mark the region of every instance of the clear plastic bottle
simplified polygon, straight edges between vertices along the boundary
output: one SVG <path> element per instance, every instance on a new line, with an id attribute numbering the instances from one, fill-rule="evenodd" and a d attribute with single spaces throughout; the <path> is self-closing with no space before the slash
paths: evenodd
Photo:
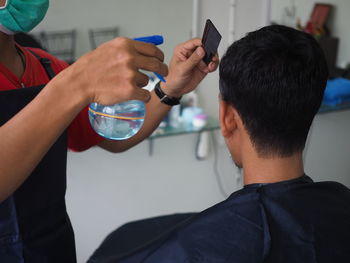
<path id="1" fill-rule="evenodd" d="M 89 107 L 89 118 L 92 128 L 100 135 L 108 139 L 117 140 L 125 140 L 135 135 L 141 128 L 143 124 L 145 115 L 145 106 L 144 102 L 136 100 L 131 100 L 123 103 L 105 106 L 95 103 L 91 103 Z M 163 43 L 163 37 L 156 35 L 154 36 L 133 39 L 135 40 L 154 44 L 158 45 Z M 156 74 L 160 79 L 164 79 L 162 77 Z"/>
<path id="2" fill-rule="evenodd" d="M 145 115 L 145 105 L 142 101 L 134 100 L 108 106 L 101 105 L 96 103 L 91 103 L 89 107 L 89 119 L 92 126 L 95 131 L 100 135 L 106 138 L 116 140 L 124 140 L 129 138 L 135 135 L 141 128 L 143 124 Z"/>

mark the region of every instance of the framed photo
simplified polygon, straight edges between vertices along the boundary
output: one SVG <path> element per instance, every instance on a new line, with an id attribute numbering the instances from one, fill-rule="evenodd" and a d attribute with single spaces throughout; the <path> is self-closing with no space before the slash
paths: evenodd
<path id="1" fill-rule="evenodd" d="M 313 10 L 311 14 L 310 21 L 312 24 L 318 28 L 322 28 L 324 27 L 330 12 L 332 7 L 332 5 L 328 4 L 316 3 Z"/>

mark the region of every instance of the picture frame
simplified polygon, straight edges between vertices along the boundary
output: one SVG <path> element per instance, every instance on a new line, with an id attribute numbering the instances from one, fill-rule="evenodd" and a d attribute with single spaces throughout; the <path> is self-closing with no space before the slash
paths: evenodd
<path id="1" fill-rule="evenodd" d="M 318 28 L 324 28 L 326 22 L 329 16 L 330 12 L 332 8 L 332 5 L 328 4 L 320 3 L 315 3 L 313 10 L 310 17 L 310 22 L 315 26 Z"/>

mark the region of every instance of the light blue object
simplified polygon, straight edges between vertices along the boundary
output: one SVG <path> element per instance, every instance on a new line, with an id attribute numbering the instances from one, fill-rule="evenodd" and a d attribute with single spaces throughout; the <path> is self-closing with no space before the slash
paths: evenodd
<path id="1" fill-rule="evenodd" d="M 350 80 L 343 78 L 334 78 L 336 79 L 328 80 L 324 95 L 323 102 L 324 104 L 334 106 L 344 103 L 350 102 Z"/>
<path id="2" fill-rule="evenodd" d="M 182 114 L 181 116 L 184 124 L 186 128 L 192 128 L 193 126 L 193 121 L 195 117 L 196 116 L 203 113 L 203 111 L 201 108 L 195 107 L 187 107 L 183 109 Z"/>
<path id="3" fill-rule="evenodd" d="M 122 103 L 116 104 L 110 106 L 106 106 L 95 103 L 91 103 L 89 107 L 89 119 L 92 126 L 95 131 L 100 135 L 106 138 L 114 140 L 124 140 L 130 138 L 138 132 L 142 126 L 144 121 L 145 111 L 145 104 L 141 101 L 136 100 L 133 100 Z"/>
<path id="4" fill-rule="evenodd" d="M 4 6 L 0 8 L 0 25 L 9 31 L 5 33 L 29 32 L 40 23 L 45 16 L 49 6 L 49 0 L 6 0 Z"/>
<path id="5" fill-rule="evenodd" d="M 93 129 L 100 135 L 108 139 L 117 140 L 125 140 L 135 135 L 141 128 L 144 122 L 145 112 L 145 106 L 144 102 L 136 100 L 132 100 L 125 102 L 107 106 L 94 103 L 90 104 L 88 113 L 90 122 Z M 158 45 L 163 43 L 163 37 L 158 35 L 148 37 L 136 38 L 133 40 L 141 41 Z M 159 77 L 163 77 L 156 75 Z"/>

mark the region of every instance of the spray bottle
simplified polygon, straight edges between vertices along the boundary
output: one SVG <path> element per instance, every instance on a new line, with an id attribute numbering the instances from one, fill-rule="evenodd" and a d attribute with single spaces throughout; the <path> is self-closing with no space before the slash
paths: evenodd
<path id="1" fill-rule="evenodd" d="M 112 105 L 101 105 L 97 103 L 91 103 L 89 106 L 89 118 L 92 128 L 100 135 L 108 139 L 117 140 L 125 140 L 135 135 L 141 128 L 144 122 L 145 114 L 145 106 L 144 102 L 137 100 L 131 100 L 125 102 Z M 153 36 L 137 38 L 133 40 L 159 45 L 164 42 L 163 37 L 159 35 L 155 35 Z M 165 82 L 164 78 L 158 74 L 154 73 L 161 81 Z"/>

